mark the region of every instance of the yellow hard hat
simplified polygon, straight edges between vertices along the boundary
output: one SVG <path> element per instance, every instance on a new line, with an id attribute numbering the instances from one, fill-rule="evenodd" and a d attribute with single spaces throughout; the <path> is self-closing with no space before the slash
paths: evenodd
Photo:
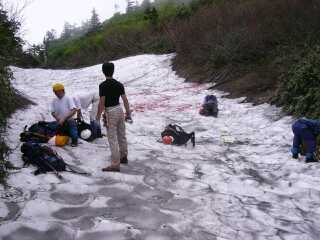
<path id="1" fill-rule="evenodd" d="M 68 144 L 69 140 L 69 137 L 68 136 L 64 136 L 56 135 L 55 140 L 55 145 L 61 147 L 62 147 Z"/>
<path id="2" fill-rule="evenodd" d="M 54 92 L 64 90 L 64 85 L 60 83 L 57 83 L 53 85 L 53 90 Z"/>

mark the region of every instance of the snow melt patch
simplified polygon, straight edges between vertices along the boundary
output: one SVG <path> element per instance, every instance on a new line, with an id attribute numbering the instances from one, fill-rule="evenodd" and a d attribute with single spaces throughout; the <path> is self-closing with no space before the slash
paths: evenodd
<path id="1" fill-rule="evenodd" d="M 320 171 L 317 164 L 306 165 L 302 162 L 290 159 L 289 150 L 292 138 L 290 117 L 280 117 L 279 109 L 265 104 L 256 107 L 248 103 L 242 104 L 240 99 L 221 98 L 226 93 L 207 91 L 208 86 L 185 82 L 172 71 L 171 64 L 172 55 L 143 55 L 115 61 L 117 79 L 125 84 L 128 97 L 134 110 L 134 124 L 127 126 L 129 145 L 129 166 L 122 166 L 122 173 L 104 173 L 100 170 L 110 162 L 106 138 L 92 143 L 82 142 L 78 148 L 56 149 L 66 161 L 89 172 L 91 176 L 81 176 L 63 172 L 64 180 L 60 181 L 52 174 L 33 176 L 31 167 L 10 176 L 9 184 L 19 190 L 24 197 L 13 205 L 6 205 L 9 213 L 3 211 L 1 215 L 8 215 L 0 228 L 0 239 L 89 239 L 195 239 L 319 239 Z M 41 120 L 51 120 L 48 108 L 50 101 L 54 98 L 51 88 L 52 83 L 63 82 L 69 96 L 98 90 L 98 84 L 104 80 L 100 65 L 92 67 L 74 70 L 13 69 L 15 77 L 14 86 L 38 104 L 24 111 L 19 111 L 9 120 L 8 142 L 14 150 L 9 159 L 18 166 L 22 166 L 18 143 L 19 135 L 25 125 Z M 164 126 L 169 123 L 178 123 L 188 131 L 196 131 L 197 148 L 166 146 L 157 141 Z M 214 93 L 218 96 L 220 112 L 217 119 L 198 116 L 198 110 L 205 95 Z"/>

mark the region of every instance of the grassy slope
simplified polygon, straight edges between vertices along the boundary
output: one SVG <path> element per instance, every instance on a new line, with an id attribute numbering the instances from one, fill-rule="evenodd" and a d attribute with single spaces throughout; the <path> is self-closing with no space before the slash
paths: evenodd
<path id="1" fill-rule="evenodd" d="M 101 31 L 88 34 L 82 37 L 65 41 L 61 40 L 54 41 L 49 48 L 49 66 L 54 67 L 67 68 L 91 65 L 116 58 L 145 53 L 165 53 L 174 51 L 174 47 L 166 34 L 164 34 L 163 26 L 169 19 L 173 19 L 176 15 L 178 6 L 174 4 L 165 4 L 158 8 L 158 18 L 155 20 L 150 19 L 143 11 L 139 11 L 121 15 L 116 15 L 105 23 Z"/>

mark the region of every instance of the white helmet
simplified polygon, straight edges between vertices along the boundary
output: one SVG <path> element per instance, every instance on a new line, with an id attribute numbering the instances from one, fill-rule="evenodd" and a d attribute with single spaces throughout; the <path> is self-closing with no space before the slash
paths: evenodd
<path id="1" fill-rule="evenodd" d="M 85 140 L 91 139 L 89 138 L 93 135 L 92 134 L 91 130 L 87 129 L 86 129 L 82 131 L 80 135 L 81 138 Z"/>

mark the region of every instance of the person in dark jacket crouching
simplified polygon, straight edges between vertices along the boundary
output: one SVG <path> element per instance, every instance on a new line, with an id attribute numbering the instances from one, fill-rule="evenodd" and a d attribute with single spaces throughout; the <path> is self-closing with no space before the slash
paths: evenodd
<path id="1" fill-rule="evenodd" d="M 306 163 L 314 162 L 318 161 L 316 157 L 317 143 L 317 137 L 320 133 L 320 121 L 316 120 L 302 119 L 298 119 L 292 126 L 293 134 L 294 132 L 293 145 L 291 150 L 292 154 L 292 157 L 297 159 L 304 149 L 306 158 Z"/>

